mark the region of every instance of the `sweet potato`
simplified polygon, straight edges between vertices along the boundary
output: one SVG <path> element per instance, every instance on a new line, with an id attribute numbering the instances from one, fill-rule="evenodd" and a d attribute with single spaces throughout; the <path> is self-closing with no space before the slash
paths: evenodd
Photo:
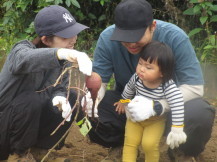
<path id="1" fill-rule="evenodd" d="M 100 75 L 95 72 L 92 72 L 91 76 L 87 76 L 85 82 L 86 82 L 86 86 L 90 92 L 92 100 L 93 100 L 92 115 L 93 118 L 94 116 L 94 110 L 95 104 L 99 89 L 100 89 L 102 81 Z"/>

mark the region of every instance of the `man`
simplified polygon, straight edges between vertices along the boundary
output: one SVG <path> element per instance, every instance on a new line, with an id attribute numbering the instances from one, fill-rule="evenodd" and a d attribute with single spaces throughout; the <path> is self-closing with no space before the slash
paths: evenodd
<path id="1" fill-rule="evenodd" d="M 118 4 L 115 10 L 115 25 L 110 26 L 101 33 L 97 43 L 94 55 L 93 70 L 101 75 L 103 84 L 98 94 L 98 99 L 101 101 L 98 107 L 98 121 L 91 121 L 93 128 L 89 134 L 90 138 L 92 141 L 107 147 L 115 147 L 123 145 L 125 121 L 126 121 L 125 115 L 119 115 L 115 111 L 114 103 L 118 101 L 121 97 L 120 95 L 128 81 L 135 71 L 139 56 L 139 53 L 145 45 L 153 40 L 156 40 L 165 43 L 170 46 L 174 54 L 176 63 L 174 79 L 183 95 L 185 103 L 185 130 L 187 137 L 186 143 L 179 146 L 179 150 L 183 152 L 185 156 L 190 158 L 198 156 L 204 149 L 206 144 L 210 137 L 215 113 L 212 107 L 202 99 L 203 93 L 203 86 L 204 82 L 201 69 L 194 50 L 190 42 L 189 38 L 182 29 L 173 24 L 158 20 L 153 20 L 152 7 L 146 0 L 124 0 Z M 143 102 L 138 100 L 138 104 L 133 107 L 138 111 L 130 112 L 135 121 L 146 119 L 144 114 L 141 109 L 145 109 L 145 105 L 139 104 Z M 161 100 L 153 107 L 158 116 L 163 114 L 169 109 L 166 100 Z M 106 86 L 112 75 L 114 75 L 116 87 L 114 91 L 106 91 Z M 171 127 L 170 120 L 169 118 L 168 121 L 166 132 L 169 132 Z M 89 99 L 88 102 L 87 107 L 91 107 L 92 103 Z"/>

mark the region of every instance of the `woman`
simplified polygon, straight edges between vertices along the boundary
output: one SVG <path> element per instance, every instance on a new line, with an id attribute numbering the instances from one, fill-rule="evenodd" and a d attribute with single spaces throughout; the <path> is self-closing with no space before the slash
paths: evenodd
<path id="1" fill-rule="evenodd" d="M 53 85 L 65 66 L 69 66 L 72 64 L 65 61 L 77 62 L 81 72 L 87 75 L 90 75 L 92 71 L 92 63 L 88 56 L 84 53 L 73 50 L 77 38 L 77 34 L 89 27 L 77 23 L 69 11 L 62 7 L 57 5 L 53 5 L 44 8 L 37 14 L 34 21 L 36 33 L 39 34 L 37 38 L 31 42 L 27 40 L 24 40 L 15 44 L 7 58 L 0 75 L 0 156 L 0 160 L 4 160 L 8 158 L 8 161 L 36 161 L 29 151 L 32 146 L 48 149 L 52 147 L 63 135 L 69 127 L 73 117 L 74 117 L 74 113 L 72 113 L 72 118 L 69 113 L 76 100 L 76 94 L 72 91 L 71 91 L 68 103 L 66 98 L 67 88 L 67 76 L 65 76 L 57 86 L 53 87 Z M 65 123 L 52 137 L 50 134 L 59 124 L 64 118 L 67 118 Z M 57 107 L 61 109 L 62 114 L 58 111 Z M 62 142 L 59 146 L 60 148 L 63 144 Z M 46 90 L 40 91 L 46 88 Z"/>

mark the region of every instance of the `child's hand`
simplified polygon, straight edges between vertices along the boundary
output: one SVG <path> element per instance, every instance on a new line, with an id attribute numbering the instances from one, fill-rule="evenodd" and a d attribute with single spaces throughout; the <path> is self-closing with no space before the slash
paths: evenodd
<path id="1" fill-rule="evenodd" d="M 127 105 L 126 110 L 128 113 L 129 111 L 130 116 L 133 121 L 139 122 L 149 119 L 151 117 L 156 115 L 156 113 L 153 108 L 154 104 L 153 100 L 150 99 L 142 96 L 135 96 L 133 100 L 132 98 L 132 101 Z"/>
<path id="2" fill-rule="evenodd" d="M 171 132 L 169 133 L 167 137 L 167 141 L 166 141 L 168 145 L 169 145 L 171 149 L 178 148 L 180 144 L 182 144 L 186 142 L 187 137 L 184 131 L 183 130 L 183 126 L 174 126 L 174 124 L 171 128 Z"/>
<path id="3" fill-rule="evenodd" d="M 124 104 L 119 101 L 119 102 L 114 103 L 114 106 L 116 106 L 116 110 L 118 113 L 119 114 L 124 114 L 125 112 L 125 108 Z"/>

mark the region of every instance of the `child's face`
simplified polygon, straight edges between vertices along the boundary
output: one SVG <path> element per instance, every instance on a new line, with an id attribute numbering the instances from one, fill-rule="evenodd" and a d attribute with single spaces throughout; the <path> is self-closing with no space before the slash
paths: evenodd
<path id="1" fill-rule="evenodd" d="M 73 49 L 77 39 L 77 36 L 75 36 L 71 38 L 63 38 L 55 36 L 54 37 L 52 41 L 52 42 L 49 43 L 49 47 L 54 48 L 64 48 Z"/>
<path id="2" fill-rule="evenodd" d="M 136 72 L 139 77 L 142 81 L 152 82 L 156 82 L 161 81 L 162 77 L 162 74 L 156 61 L 153 61 L 151 64 L 148 60 L 146 61 L 140 58 L 136 69 Z"/>

